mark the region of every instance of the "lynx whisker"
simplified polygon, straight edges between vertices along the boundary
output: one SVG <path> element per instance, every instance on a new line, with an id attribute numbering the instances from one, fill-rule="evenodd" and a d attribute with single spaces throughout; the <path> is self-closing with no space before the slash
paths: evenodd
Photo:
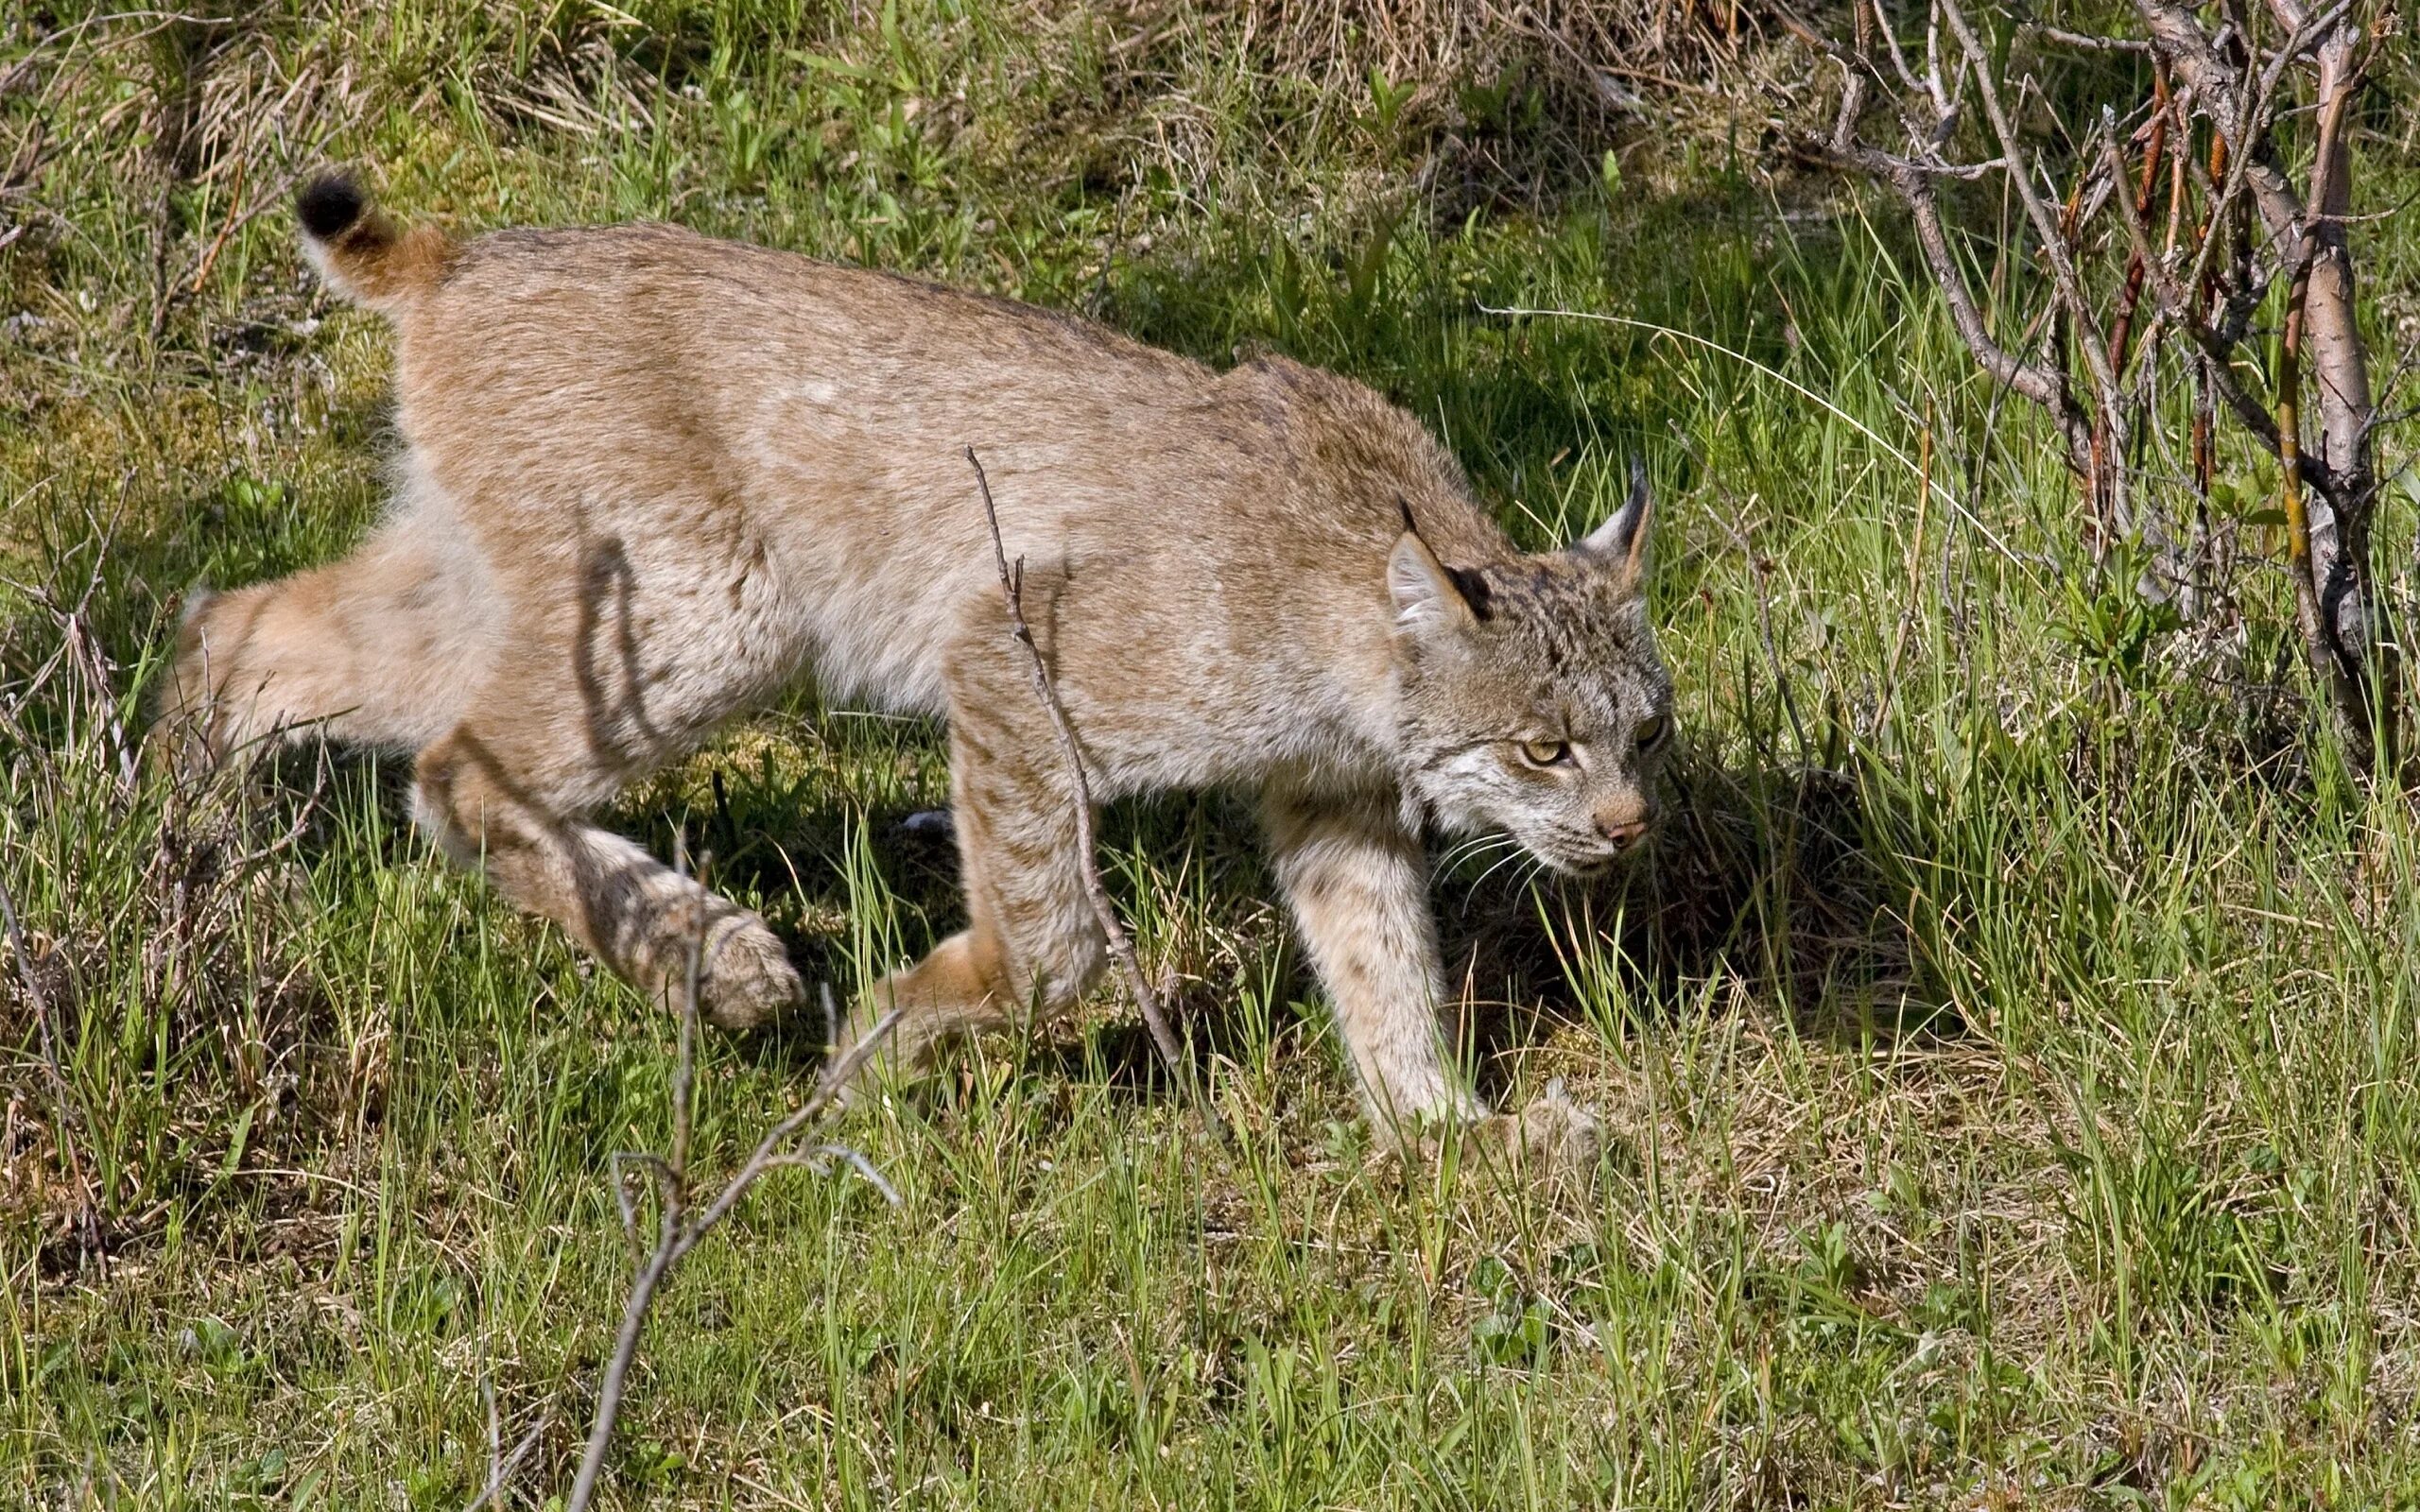
<path id="1" fill-rule="evenodd" d="M 1514 847 L 1508 854 L 1490 865 L 1471 885 L 1475 888 L 1483 885 L 1490 878 L 1509 866 L 1513 866 L 1526 861 L 1537 866 L 1546 864 L 1520 848 Z"/>
<path id="2" fill-rule="evenodd" d="M 1458 865 L 1479 856 L 1489 854 L 1498 850 L 1518 847 L 1511 835 L 1497 832 L 1490 832 L 1461 840 L 1440 854 L 1433 868 L 1436 875 L 1446 875 Z"/>

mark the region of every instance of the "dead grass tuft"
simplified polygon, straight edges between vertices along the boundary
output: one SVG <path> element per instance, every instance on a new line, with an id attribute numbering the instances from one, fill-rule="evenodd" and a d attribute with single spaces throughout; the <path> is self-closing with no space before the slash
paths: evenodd
<path id="1" fill-rule="evenodd" d="M 322 819 L 333 779 L 325 755 L 286 762 L 254 751 L 203 778 L 147 781 L 125 688 L 130 679 L 92 627 L 101 617 L 110 532 L 95 525 L 79 586 L 60 564 L 45 584 L 21 585 L 33 606 L 0 627 L 0 724 L 24 736 L 10 768 L 11 819 L 0 833 L 0 871 L 21 920 L 0 985 L 0 1039 L 35 1048 L 35 1055 L 0 1066 L 0 1087 L 13 1116 L 0 1220 L 32 1236 L 47 1274 L 76 1272 L 146 1244 L 172 1201 L 195 1198 L 198 1217 L 240 1191 L 280 1211 L 311 1205 L 310 1186 L 285 1184 L 300 1166 L 344 1166 L 343 1148 L 380 1109 L 385 1072 L 383 1032 L 337 1045 L 329 988 L 310 948 L 308 881 L 298 850 Z"/>

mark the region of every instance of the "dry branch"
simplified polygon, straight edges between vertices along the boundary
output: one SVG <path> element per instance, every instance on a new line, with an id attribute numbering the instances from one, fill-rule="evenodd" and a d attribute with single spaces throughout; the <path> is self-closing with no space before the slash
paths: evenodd
<path id="1" fill-rule="evenodd" d="M 2068 249 L 2068 232 L 2050 214 L 2036 189 L 2034 169 L 2000 97 L 1992 62 L 1956 0 L 1935 0 L 1966 59 L 1977 92 L 2001 149 L 2006 175 L 2040 241 L 2043 257 L 2050 268 L 2056 297 L 2080 337 L 2097 326 Z M 2135 526 L 2116 460 L 2125 448 L 2126 423 L 2116 379 L 2102 344 L 2082 338 L 2078 343 L 2100 412 L 2100 433 L 2108 439 L 2088 448 L 2089 474 L 2097 498 L 2120 531 L 2131 532 Z"/>
<path id="2" fill-rule="evenodd" d="M 850 1050 L 823 1068 L 813 1094 L 764 1136 L 747 1160 L 706 1206 L 692 1216 L 694 1198 L 687 1168 L 694 1120 L 695 1053 L 704 919 L 700 910 L 681 999 L 671 1100 L 672 1126 L 669 1156 L 624 1152 L 614 1157 L 615 1195 L 626 1231 L 636 1237 L 637 1210 L 628 1183 L 631 1168 L 645 1170 L 656 1189 L 658 1224 L 654 1244 L 639 1258 L 612 1354 L 600 1382 L 597 1408 L 564 1512 L 585 1512 L 595 1494 L 649 1308 L 659 1288 L 683 1258 L 730 1213 L 760 1178 L 773 1169 L 803 1165 L 820 1172 L 835 1160 L 849 1163 L 896 1207 L 898 1195 L 860 1153 L 828 1143 L 804 1151 L 784 1146 L 820 1114 L 891 1033 L 902 1013 L 895 1007 Z M 493 1485 L 478 1500 L 498 1494 Z"/>
<path id="3" fill-rule="evenodd" d="M 496 1425 L 491 1397 L 491 1466 L 489 1477 L 482 1489 L 467 1505 L 465 1512 L 477 1512 L 484 1506 L 503 1507 L 502 1492 L 543 1436 L 551 1420 L 551 1414 L 543 1413 L 510 1452 L 503 1452 L 495 1433 Z"/>
<path id="4" fill-rule="evenodd" d="M 1192 1066 L 1172 1032 L 1158 997 L 1148 981 L 1098 872 L 1093 800 L 1089 780 L 1076 734 L 1022 610 L 1023 557 L 1012 567 L 1006 553 L 988 477 L 973 445 L 964 452 L 974 472 L 990 531 L 1002 596 L 1013 638 L 1026 653 L 1036 694 L 1052 724 L 1071 786 L 1079 864 L 1087 898 L 1112 954 L 1141 1012 L 1159 1058 L 1208 1131 L 1223 1140 L 1223 1124 L 1200 1089 Z"/>

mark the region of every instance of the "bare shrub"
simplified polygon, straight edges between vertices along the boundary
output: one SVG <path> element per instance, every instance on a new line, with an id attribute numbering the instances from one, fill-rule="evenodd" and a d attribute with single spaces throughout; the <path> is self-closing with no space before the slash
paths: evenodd
<path id="1" fill-rule="evenodd" d="M 2369 562 L 2377 480 L 2373 452 L 2378 421 L 2355 294 L 2351 236 L 2353 157 L 2345 121 L 2393 35 L 2392 12 L 2360 0 L 2313 9 L 2282 0 L 2217 26 L 2170 0 L 2138 0 L 2104 30 L 2083 32 L 1969 13 L 1959 0 L 1930 0 L 1920 25 L 1874 0 L 1856 0 L 1830 28 L 1791 17 L 1789 27 L 1836 70 L 1841 82 L 1829 132 L 1796 143 L 1802 159 L 1874 178 L 1900 198 L 1957 333 L 1992 381 L 2049 415 L 2085 495 L 2080 529 L 2097 558 L 2124 546 L 2149 553 L 2144 593 L 2192 616 L 2234 594 L 2245 525 L 2279 530 L 2299 637 L 2337 736 L 2358 769 L 2392 762 L 2395 741 L 2395 650 Z M 1968 249 L 1987 213 L 1961 191 L 1995 185 L 2020 212 L 2001 249 L 2032 262 L 2037 279 L 1979 291 Z M 2221 413 L 2276 470 L 2274 508 L 2233 508 L 2221 491 L 2215 430 Z M 2081 85 L 2056 77 L 2055 60 L 2118 60 Z M 2279 331 L 2273 364 L 2256 360 L 2264 324 Z M 1876 116 L 1896 145 L 1871 144 Z"/>

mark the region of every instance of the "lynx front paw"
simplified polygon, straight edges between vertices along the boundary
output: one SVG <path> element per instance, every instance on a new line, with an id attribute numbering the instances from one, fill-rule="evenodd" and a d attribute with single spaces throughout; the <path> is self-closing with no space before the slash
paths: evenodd
<path id="1" fill-rule="evenodd" d="M 1519 1110 L 1491 1117 L 1477 1125 L 1476 1133 L 1494 1142 L 1518 1171 L 1548 1177 L 1584 1173 L 1594 1168 L 1604 1149 L 1604 1132 L 1599 1121 L 1567 1095 L 1562 1079 L 1551 1080 L 1543 1094 Z"/>
<path id="2" fill-rule="evenodd" d="M 791 1010 L 804 1000 L 804 988 L 781 942 L 758 915 L 742 911 L 717 922 L 704 944 L 700 968 L 700 1010 L 717 1027 L 735 1031 L 758 1027 Z"/>

